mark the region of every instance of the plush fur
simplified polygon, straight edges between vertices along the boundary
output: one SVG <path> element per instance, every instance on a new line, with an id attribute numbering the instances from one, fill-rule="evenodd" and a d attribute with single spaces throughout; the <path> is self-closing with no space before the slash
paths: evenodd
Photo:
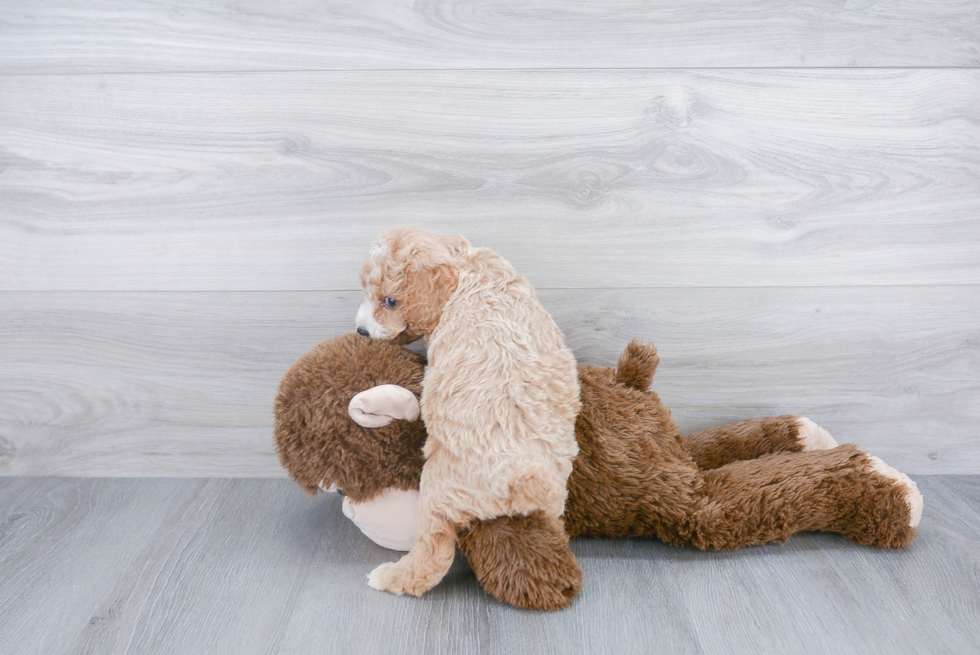
<path id="1" fill-rule="evenodd" d="M 564 510 L 567 480 L 578 449 L 573 428 L 579 408 L 579 391 L 574 357 L 564 343 L 560 330 L 538 301 L 532 285 L 504 259 L 487 248 L 473 248 L 462 236 L 450 239 L 415 228 L 398 228 L 381 237 L 373 246 L 361 273 L 366 298 L 359 312 L 360 327 L 376 338 L 402 340 L 420 335 L 427 337 L 429 364 L 424 376 L 421 406 L 428 437 L 425 443 L 415 547 L 399 562 L 380 566 L 369 576 L 372 588 L 419 596 L 440 581 L 454 560 L 457 530 L 478 520 L 541 512 L 557 520 Z"/>
<path id="2" fill-rule="evenodd" d="M 417 489 L 424 461 L 422 450 L 427 435 L 421 419 L 372 429 L 357 425 L 348 414 L 348 405 L 353 397 L 363 390 L 384 384 L 393 384 L 406 388 L 417 396 L 421 395 L 425 358 L 392 343 L 372 341 L 357 334 L 321 342 L 301 357 L 281 381 L 275 403 L 275 443 L 280 460 L 292 479 L 311 495 L 315 495 L 318 488 L 326 490 L 332 487 L 340 489 L 355 502 L 368 502 L 389 487 L 404 490 Z"/>
<path id="3" fill-rule="evenodd" d="M 912 480 L 849 444 L 822 450 L 803 450 L 813 442 L 812 422 L 794 415 L 755 419 L 682 437 L 656 394 L 648 389 L 658 361 L 654 347 L 635 341 L 628 346 L 615 369 L 586 366 L 578 368 L 582 406 L 574 428 L 579 450 L 569 477 L 566 509 L 558 522 L 548 512 L 534 511 L 464 522 L 446 540 L 458 542 L 484 588 L 503 602 L 526 608 L 557 609 L 567 606 L 581 587 L 581 571 L 567 543 L 567 534 L 600 537 L 655 536 L 673 544 L 709 550 L 729 550 L 749 545 L 784 541 L 796 532 L 810 530 L 834 531 L 857 543 L 880 547 L 907 547 L 915 536 L 923 502 Z M 397 421 L 376 430 L 362 428 L 347 416 L 347 404 L 357 393 L 380 384 L 401 384 L 418 395 L 425 371 L 425 359 L 393 344 L 350 334 L 322 343 L 298 361 L 284 378 L 276 402 L 276 445 L 283 466 L 306 491 L 335 486 L 357 498 L 373 498 L 389 485 L 402 489 L 418 487 L 422 474 L 421 444 L 426 438 L 423 421 Z"/>
<path id="4" fill-rule="evenodd" d="M 561 521 L 540 511 L 525 515 L 500 517 L 486 521 L 475 521 L 461 530 L 458 536 L 460 549 L 469 562 L 487 592 L 502 601 L 521 608 L 551 610 L 567 607 L 582 588 L 582 571 L 571 550 Z"/>

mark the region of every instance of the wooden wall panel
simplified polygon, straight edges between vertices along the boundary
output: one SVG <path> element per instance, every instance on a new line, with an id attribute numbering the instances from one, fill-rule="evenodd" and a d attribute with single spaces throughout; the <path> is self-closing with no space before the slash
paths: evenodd
<path id="1" fill-rule="evenodd" d="M 392 225 L 410 223 L 462 234 L 505 255 L 541 288 L 908 284 L 980 283 L 980 70 L 831 71 L 520 71 L 324 73 L 0 77 L 0 290 L 352 290 L 370 240 Z"/>
<path id="2" fill-rule="evenodd" d="M 709 289 L 543 290 L 539 293 L 582 363 L 611 365 L 631 337 L 642 336 L 657 343 L 663 360 L 654 385 L 685 432 L 761 415 L 800 412 L 827 427 L 841 442 L 855 441 L 900 469 L 915 473 L 970 472 L 980 468 L 980 286 L 824 289 Z M 279 379 L 294 359 L 322 338 L 350 331 L 359 298 L 358 292 L 96 293 L 60 292 L 36 293 L 0 293 L 0 475 L 281 476 L 271 443 L 272 402 Z"/>
<path id="3" fill-rule="evenodd" d="M 281 476 L 270 445 L 271 401 L 279 377 L 293 359 L 322 337 L 348 331 L 358 295 L 357 270 L 371 240 L 390 226 L 408 223 L 466 236 L 501 253 L 533 280 L 583 362 L 611 363 L 632 335 L 654 338 L 664 357 L 657 385 L 686 430 L 763 414 L 799 410 L 909 472 L 980 472 L 978 334 L 980 271 L 980 15 L 974 2 L 846 3 L 818 0 L 803 4 L 695 2 L 444 0 L 390 2 L 68 0 L 0 2 L 0 474 Z"/>
<path id="4" fill-rule="evenodd" d="M 0 72 L 108 72 L 349 69 L 734 67 L 974 66 L 980 63 L 980 16 L 971 0 L 883 3 L 812 0 L 805 3 L 775 3 L 756 0 L 733 3 L 722 0 L 605 1 L 426 0 L 422 1 L 256 0 L 177 2 L 78 0 L 32 3 L 10 1 L 0 4 Z"/>

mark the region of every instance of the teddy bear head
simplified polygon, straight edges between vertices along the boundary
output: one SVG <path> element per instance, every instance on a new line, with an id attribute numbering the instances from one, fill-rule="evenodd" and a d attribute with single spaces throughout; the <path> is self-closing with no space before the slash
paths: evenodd
<path id="1" fill-rule="evenodd" d="M 302 356 L 288 371 L 281 382 L 275 403 L 275 445 L 281 463 L 292 479 L 312 496 L 319 490 L 342 492 L 345 496 L 345 513 L 353 503 L 366 503 L 391 490 L 417 490 L 423 463 L 422 448 L 427 434 L 418 411 L 426 358 L 398 345 L 355 334 L 349 334 L 322 342 Z"/>

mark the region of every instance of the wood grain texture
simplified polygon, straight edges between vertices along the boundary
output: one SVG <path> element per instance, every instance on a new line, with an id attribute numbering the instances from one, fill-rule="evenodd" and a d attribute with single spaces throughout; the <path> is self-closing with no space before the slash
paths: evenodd
<path id="1" fill-rule="evenodd" d="M 0 71 L 22 73 L 333 69 L 570 68 L 832 66 L 975 66 L 980 63 L 980 17 L 973 2 L 963 0 L 911 3 L 839 2 L 816 0 L 801 4 L 752 1 L 734 4 L 718 0 L 637 2 L 620 0 L 601 1 L 427 0 L 420 2 L 265 0 L 181 2 L 59 0 L 55 2 L 21 3 L 9 0 L 0 6 Z"/>
<path id="2" fill-rule="evenodd" d="M 919 536 L 909 550 L 885 551 L 857 547 L 828 534 L 793 538 L 784 546 L 739 551 L 715 557 L 689 550 L 676 550 L 670 564 L 705 652 L 749 652 L 750 646 L 767 653 L 869 653 L 968 652 L 975 651 L 980 624 L 980 570 L 975 528 L 980 498 L 977 478 L 916 477 L 926 505 Z M 946 503 L 951 497 L 960 500 L 951 506 Z M 974 503 L 969 511 L 961 503 Z"/>
<path id="3" fill-rule="evenodd" d="M 581 363 L 611 365 L 630 339 L 639 335 L 658 344 L 662 361 L 654 384 L 685 432 L 752 417 L 793 413 L 807 415 L 831 431 L 841 443 L 854 441 L 899 469 L 914 473 L 973 472 L 980 469 L 980 286 L 945 287 L 573 290 L 543 290 L 538 294 L 563 331 Z M 0 292 L 0 473 L 14 475 L 282 476 L 271 442 L 272 404 L 278 381 L 292 362 L 321 339 L 351 331 L 360 293 L 273 292 L 181 293 L 149 292 Z"/>
<path id="4" fill-rule="evenodd" d="M 624 653 L 657 651 L 675 653 L 970 653 L 980 639 L 980 482 L 976 476 L 920 476 L 915 479 L 927 500 L 919 536 L 909 550 L 889 551 L 861 547 L 829 534 L 798 535 L 785 544 L 715 554 L 670 547 L 652 539 L 571 541 L 584 572 L 585 588 L 570 609 L 557 613 L 525 612 L 497 603 L 481 590 L 461 557 L 444 581 L 421 599 L 384 594 L 367 588 L 366 572 L 399 555 L 370 543 L 341 513 L 339 498 L 332 494 L 311 499 L 286 480 L 142 480 L 0 478 L 0 606 L 3 610 L 0 639 L 7 651 L 21 653 L 261 654 L 292 653 Z"/>
<path id="5" fill-rule="evenodd" d="M 257 652 L 288 609 L 328 521 L 324 510 L 336 507 L 296 502 L 294 487 L 257 481 L 156 480 L 140 481 L 25 479 L 0 488 L 0 523 L 11 535 L 0 552 L 0 602 L 5 620 L 0 631 L 6 653 L 182 653 Z"/>
<path id="6" fill-rule="evenodd" d="M 125 574 L 132 562 L 164 528 L 172 508 L 195 482 L 155 481 L 123 488 L 118 485 L 62 479 L 8 479 L 0 481 L 0 613 L 3 650 L 9 653 L 67 653 L 77 631 L 101 631 L 100 621 L 113 618 L 118 608 L 106 607 L 104 614 L 93 615 L 92 611 L 108 586 Z"/>
<path id="7" fill-rule="evenodd" d="M 501 253 L 540 288 L 703 286 L 980 284 L 980 70 L 823 70 L 819 71 L 481 71 L 0 77 L 0 290 L 291 290 L 357 289 L 357 271 L 371 240 L 393 224 L 412 223 L 447 233 L 460 233 Z"/>

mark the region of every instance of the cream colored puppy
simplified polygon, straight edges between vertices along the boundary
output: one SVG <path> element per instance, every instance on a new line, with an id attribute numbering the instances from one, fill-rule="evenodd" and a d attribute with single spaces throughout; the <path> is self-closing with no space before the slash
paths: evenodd
<path id="1" fill-rule="evenodd" d="M 426 460 L 421 477 L 416 540 L 409 553 L 396 563 L 383 564 L 369 575 L 369 584 L 376 589 L 419 596 L 442 580 L 454 560 L 457 530 L 474 520 L 542 511 L 557 519 L 563 513 L 567 479 L 578 450 L 573 426 L 581 405 L 575 361 L 554 321 L 537 300 L 532 284 L 501 257 L 487 248 L 473 248 L 463 237 L 447 238 L 413 227 L 393 229 L 375 242 L 360 274 L 366 297 L 357 314 L 357 331 L 372 337 L 408 342 L 425 335 L 428 347 L 428 366 L 424 377 L 421 404 L 428 435 L 424 448 Z"/>

